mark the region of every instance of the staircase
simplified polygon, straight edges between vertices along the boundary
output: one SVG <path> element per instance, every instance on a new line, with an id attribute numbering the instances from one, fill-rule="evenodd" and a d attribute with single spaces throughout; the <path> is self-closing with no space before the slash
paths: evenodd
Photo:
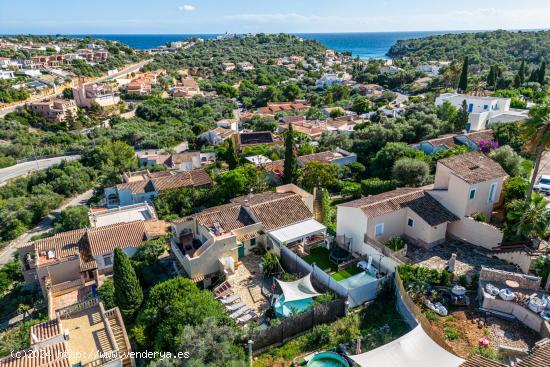
<path id="1" fill-rule="evenodd" d="M 126 339 L 124 333 L 124 326 L 119 323 L 117 316 L 115 312 L 109 312 L 107 316 L 108 318 L 109 324 L 113 333 L 119 354 L 122 359 L 122 367 L 132 367 L 132 362 L 129 356 L 130 351 L 126 343 Z"/>
<path id="2" fill-rule="evenodd" d="M 323 222 L 323 216 L 322 199 L 323 195 L 322 193 L 322 189 L 318 188 L 314 188 L 314 192 L 313 211 L 313 215 L 315 220 L 321 223 Z"/>

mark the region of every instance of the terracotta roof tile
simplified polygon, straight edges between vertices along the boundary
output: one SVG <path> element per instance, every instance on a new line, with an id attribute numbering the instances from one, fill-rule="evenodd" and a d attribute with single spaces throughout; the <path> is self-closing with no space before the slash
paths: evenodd
<path id="1" fill-rule="evenodd" d="M 291 193 L 268 193 L 273 195 L 259 194 L 254 198 L 249 201 L 250 209 L 256 219 L 263 224 L 265 230 L 271 230 L 283 227 L 303 221 L 312 218 L 312 213 L 304 203 L 299 195 Z"/>
<path id="2" fill-rule="evenodd" d="M 145 240 L 146 230 L 143 221 L 133 221 L 135 222 L 124 223 L 120 223 L 88 230 L 87 234 L 91 255 L 94 256 L 108 254 L 113 252 L 115 248 L 137 247 Z"/>
<path id="3" fill-rule="evenodd" d="M 61 341 L 61 343 L 52 344 L 39 349 L 36 353 L 29 353 L 33 350 L 30 349 L 22 352 L 22 356 L 20 358 L 12 357 L 11 356 L 0 360 L 0 367 L 68 367 L 70 366 L 68 358 L 67 349 L 65 343 Z"/>
<path id="4" fill-rule="evenodd" d="M 490 360 L 480 356 L 474 356 L 466 361 L 459 366 L 462 367 L 506 367 L 506 365 L 500 363 L 495 361 Z"/>
<path id="5" fill-rule="evenodd" d="M 340 153 L 331 151 L 326 151 L 324 152 L 316 153 L 302 156 L 298 157 L 298 162 L 299 160 L 302 164 L 306 164 L 310 162 L 315 161 L 325 163 L 330 163 L 335 159 L 343 157 L 344 156 Z"/>
<path id="6" fill-rule="evenodd" d="M 430 225 L 434 226 L 446 222 L 458 220 L 458 218 L 444 207 L 424 190 L 421 188 L 399 188 L 394 190 L 376 195 L 366 197 L 353 201 L 341 204 L 338 206 L 359 208 L 364 212 L 366 216 L 372 218 L 397 211 L 403 208 L 409 208 L 417 214 Z"/>
<path id="7" fill-rule="evenodd" d="M 197 222 L 208 228 L 214 228 L 216 223 L 220 226 L 224 233 L 253 224 L 254 222 L 252 218 L 248 214 L 241 206 L 240 204 L 235 203 L 231 203 L 206 209 L 202 212 L 196 215 Z"/>
<path id="8" fill-rule="evenodd" d="M 497 178 L 505 177 L 506 173 L 498 163 L 478 152 L 470 152 L 468 153 L 454 156 L 437 161 L 452 170 L 456 175 L 468 183 L 473 184 L 490 180 Z"/>
<path id="9" fill-rule="evenodd" d="M 61 328 L 58 319 L 55 319 L 38 324 L 32 326 L 30 330 L 31 334 L 35 337 L 31 337 L 31 343 L 35 343 L 44 341 L 55 337 L 61 335 Z"/>
<path id="10" fill-rule="evenodd" d="M 480 141 L 490 141 L 494 140 L 493 131 L 491 130 L 484 130 L 482 131 L 473 132 L 469 133 L 463 135 L 466 136 L 466 137 L 478 145 L 479 145 Z"/>
<path id="11" fill-rule="evenodd" d="M 33 244 L 36 255 L 39 256 L 39 264 L 48 262 L 47 256 L 41 255 L 53 249 L 55 259 L 65 258 L 78 255 L 79 251 L 79 246 L 84 239 L 85 229 L 79 229 L 77 230 L 69 231 L 60 233 L 53 236 L 35 241 Z"/>
<path id="12" fill-rule="evenodd" d="M 518 367 L 548 367 L 550 364 L 550 339 L 546 338 L 536 343 L 531 352 L 529 356 L 524 359 L 517 364 Z"/>

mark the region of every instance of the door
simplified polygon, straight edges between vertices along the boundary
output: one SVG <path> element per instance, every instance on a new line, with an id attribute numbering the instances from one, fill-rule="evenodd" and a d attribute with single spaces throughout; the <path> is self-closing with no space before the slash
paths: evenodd
<path id="1" fill-rule="evenodd" d="M 238 248 L 238 259 L 240 259 L 245 256 L 245 251 L 244 244 L 241 244 Z"/>

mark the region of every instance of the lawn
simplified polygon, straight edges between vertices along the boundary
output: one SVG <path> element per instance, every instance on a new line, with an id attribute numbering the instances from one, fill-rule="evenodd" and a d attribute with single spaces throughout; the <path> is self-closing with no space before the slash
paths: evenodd
<path id="1" fill-rule="evenodd" d="M 337 280 L 335 281 L 340 281 L 348 278 L 354 275 L 359 274 L 362 270 L 355 266 L 348 268 L 338 272 L 331 275 L 333 279 Z"/>
<path id="2" fill-rule="evenodd" d="M 329 250 L 323 247 L 318 247 L 311 250 L 309 255 L 303 258 L 303 260 L 310 264 L 316 263 L 314 264 L 323 270 L 327 271 L 337 271 L 337 265 L 329 260 Z"/>

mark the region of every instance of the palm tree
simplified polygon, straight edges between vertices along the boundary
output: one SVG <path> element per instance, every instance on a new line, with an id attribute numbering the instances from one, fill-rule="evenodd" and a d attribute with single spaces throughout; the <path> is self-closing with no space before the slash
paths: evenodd
<path id="1" fill-rule="evenodd" d="M 529 119 L 525 121 L 523 129 L 523 134 L 526 139 L 525 145 L 524 147 L 527 151 L 535 154 L 535 161 L 534 168 L 530 183 L 525 200 L 526 204 L 530 202 L 533 189 L 538 173 L 543 153 L 546 149 L 550 148 L 550 105 L 548 102 L 543 105 L 533 107 L 529 113 Z"/>
<path id="2" fill-rule="evenodd" d="M 506 215 L 507 219 L 513 226 L 517 226 L 517 235 L 523 235 L 530 239 L 539 237 L 545 237 L 547 233 L 547 229 L 550 221 L 550 216 L 546 207 L 548 202 L 543 195 L 535 193 L 530 201 L 526 202 L 518 199 L 514 200 L 507 205 L 507 210 Z"/>

